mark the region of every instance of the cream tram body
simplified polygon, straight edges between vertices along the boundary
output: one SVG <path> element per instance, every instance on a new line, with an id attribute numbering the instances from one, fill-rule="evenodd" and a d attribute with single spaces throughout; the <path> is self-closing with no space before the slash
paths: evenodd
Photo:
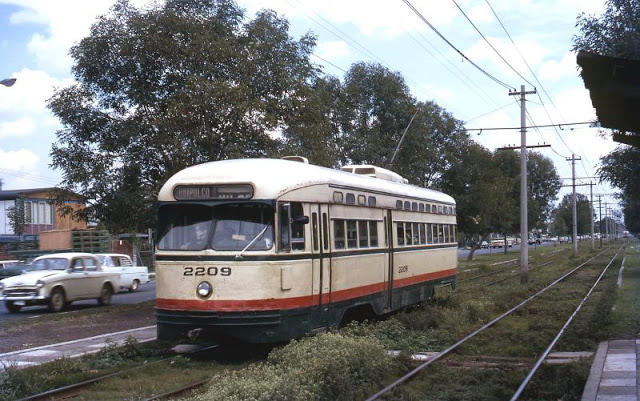
<path id="1" fill-rule="evenodd" d="M 157 289 L 156 314 L 159 339 L 185 338 L 211 340 L 233 338 L 255 343 L 276 342 L 323 330 L 336 325 L 346 316 L 382 315 L 430 298 L 436 286 L 455 284 L 457 257 L 455 206 L 453 198 L 442 193 L 402 183 L 287 160 L 265 159 L 242 159 L 206 163 L 185 169 L 171 178 L 160 191 L 158 210 L 158 247 L 156 255 Z"/>

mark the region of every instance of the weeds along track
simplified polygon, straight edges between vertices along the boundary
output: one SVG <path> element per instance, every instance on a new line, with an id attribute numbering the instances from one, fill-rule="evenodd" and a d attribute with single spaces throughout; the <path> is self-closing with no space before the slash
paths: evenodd
<path id="1" fill-rule="evenodd" d="M 55 400 L 72 399 L 76 398 L 81 399 L 90 399 L 83 395 L 93 387 L 111 379 L 118 379 L 132 374 L 136 371 L 140 371 L 147 368 L 157 365 L 170 365 L 180 358 L 195 358 L 203 354 L 214 352 L 222 347 L 218 345 L 212 345 L 204 347 L 200 347 L 165 358 L 144 363 L 118 371 L 50 390 L 22 398 L 17 401 Z M 152 400 L 159 400 L 164 399 L 181 394 L 205 384 L 209 379 L 190 382 L 186 384 L 176 385 L 169 390 L 164 389 L 162 393 L 150 395 L 141 399 Z"/>
<path id="2" fill-rule="evenodd" d="M 472 291 L 480 290 L 486 287 L 492 286 L 512 278 L 519 277 L 520 273 L 518 264 L 519 258 L 492 264 L 487 266 L 489 270 L 469 277 L 463 277 L 457 280 L 457 284 L 461 287 L 457 291 L 450 294 L 453 297 Z M 554 252 L 538 256 L 536 261 L 532 261 L 529 265 L 528 269 L 529 273 L 533 270 L 551 266 L 563 257 L 558 255 L 559 252 L 565 253 L 569 252 L 568 248 L 555 251 Z"/>
<path id="3" fill-rule="evenodd" d="M 551 382 L 566 379 L 551 366 L 543 363 L 553 348 L 561 348 L 568 351 L 591 349 L 594 342 L 593 330 L 610 311 L 610 304 L 602 301 L 612 297 L 608 289 L 615 286 L 618 271 L 609 268 L 616 262 L 620 263 L 626 245 L 618 247 L 609 247 L 585 261 L 560 273 L 555 272 L 555 278 L 548 278 L 551 272 L 536 277 L 526 285 L 526 292 L 503 286 L 491 287 L 498 291 L 526 294 L 519 303 L 487 322 L 479 328 L 433 356 L 367 399 L 372 400 L 419 399 L 418 395 L 433 394 L 435 399 L 526 399 L 534 400 L 559 399 L 548 387 Z M 478 388 L 482 380 L 502 383 L 498 390 L 493 388 L 489 398 L 486 393 L 481 396 Z M 487 370 L 488 364 L 472 363 L 480 360 L 500 361 Z M 425 369 L 439 361 L 447 360 L 447 364 L 437 364 L 427 373 Z M 532 380 L 540 369 L 544 379 Z M 453 384 L 457 377 L 468 384 Z M 574 396 L 579 399 L 583 385 L 578 383 L 580 394 Z M 420 373 L 420 380 L 413 380 Z"/>

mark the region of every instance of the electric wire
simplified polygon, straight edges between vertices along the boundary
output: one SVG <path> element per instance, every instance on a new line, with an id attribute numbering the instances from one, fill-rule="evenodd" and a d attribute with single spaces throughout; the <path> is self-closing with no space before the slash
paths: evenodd
<path id="1" fill-rule="evenodd" d="M 462 58 L 468 62 L 491 80 L 509 90 L 515 90 L 514 86 L 509 85 L 495 77 L 482 68 L 470 59 L 456 47 L 429 22 L 408 0 L 403 0 L 404 3 L 426 24 L 446 43 L 459 54 Z"/>
<path id="2" fill-rule="evenodd" d="M 514 72 L 527 83 L 531 86 L 535 88 L 535 86 L 529 81 L 512 66 L 500 53 L 489 41 L 485 36 L 473 22 L 460 6 L 456 0 L 452 0 L 458 9 L 467 20 L 481 37 L 509 68 Z"/>

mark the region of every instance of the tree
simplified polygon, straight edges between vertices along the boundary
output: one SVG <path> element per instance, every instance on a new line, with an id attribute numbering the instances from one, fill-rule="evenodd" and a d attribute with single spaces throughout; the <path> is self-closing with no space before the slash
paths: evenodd
<path id="1" fill-rule="evenodd" d="M 631 59 L 640 59 L 640 0 L 607 0 L 605 13 L 600 18 L 582 13 L 578 17 L 576 26 L 580 29 L 581 34 L 573 37 L 573 51 L 583 50 L 607 56 Z"/>
<path id="2" fill-rule="evenodd" d="M 601 158 L 601 164 L 598 173 L 602 180 L 608 181 L 614 186 L 621 189 L 621 194 L 619 198 L 623 213 L 625 223 L 630 231 L 636 232 L 640 232 L 640 197 L 640 183 L 637 178 L 640 173 L 640 149 L 624 145 L 620 145 L 612 152 Z"/>
<path id="3" fill-rule="evenodd" d="M 577 25 L 580 29 L 580 34 L 573 37 L 573 51 L 584 50 L 607 56 L 640 60 L 640 0 L 607 0 L 604 14 L 599 17 L 582 14 L 578 17 Z M 601 167 L 599 173 L 602 179 L 610 182 L 623 191 L 620 198 L 623 208 L 625 221 L 631 231 L 640 231 L 640 222 L 637 218 L 640 214 L 640 193 L 637 182 L 637 174 L 640 170 L 640 158 L 637 150 L 624 146 L 619 146 L 616 150 L 601 159 Z"/>
<path id="4" fill-rule="evenodd" d="M 107 15 L 100 17 L 92 27 L 90 34 L 69 51 L 75 62 L 73 69 L 77 84 L 56 91 L 47 104 L 63 125 L 52 148 L 52 167 L 62 169 L 65 189 L 78 193 L 87 200 L 87 208 L 74 212 L 74 218 L 101 220 L 110 231 L 125 232 L 142 230 L 154 225 L 154 201 L 159 188 L 171 175 L 190 165 L 227 158 L 268 156 L 278 151 L 278 142 L 268 134 L 286 127 L 288 121 L 295 120 L 318 72 L 308 59 L 316 39 L 308 34 L 295 41 L 288 34 L 288 23 L 271 11 L 262 11 L 252 20 L 243 23 L 244 13 L 232 0 L 168 0 L 144 9 L 137 9 L 126 0 L 119 0 Z"/>
<path id="5" fill-rule="evenodd" d="M 25 209 L 25 205 L 24 194 L 20 193 L 14 205 L 7 208 L 7 218 L 12 229 L 15 235 L 16 235 L 21 239 L 25 232 L 26 226 L 30 221 L 28 217 Z"/>
<path id="6" fill-rule="evenodd" d="M 554 213 L 556 234 L 561 235 L 572 235 L 573 213 L 573 194 L 566 194 L 558 206 Z M 577 234 L 582 235 L 589 234 L 591 230 L 591 224 L 595 217 L 591 211 L 591 204 L 586 196 L 578 193 L 576 193 L 576 216 Z"/>

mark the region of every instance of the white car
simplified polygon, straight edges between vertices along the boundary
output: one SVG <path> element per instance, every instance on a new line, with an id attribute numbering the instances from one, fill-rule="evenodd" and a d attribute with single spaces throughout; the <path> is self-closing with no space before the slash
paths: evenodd
<path id="1" fill-rule="evenodd" d="M 120 274 L 120 289 L 128 289 L 131 293 L 137 290 L 140 284 L 150 282 L 148 268 L 145 266 L 135 266 L 129 256 L 125 254 L 109 253 L 98 253 L 97 255 L 103 270 Z"/>
<path id="2" fill-rule="evenodd" d="M 97 299 L 100 305 L 108 305 L 111 301 L 111 297 L 119 288 L 119 274 L 103 271 L 96 256 L 88 253 L 58 253 L 41 256 L 35 259 L 29 269 L 22 274 L 4 279 L 0 281 L 0 301 L 5 301 L 7 309 L 13 313 L 19 312 L 22 307 L 34 305 L 48 305 L 50 311 L 55 312 L 61 311 L 73 301 L 85 299 Z"/>

